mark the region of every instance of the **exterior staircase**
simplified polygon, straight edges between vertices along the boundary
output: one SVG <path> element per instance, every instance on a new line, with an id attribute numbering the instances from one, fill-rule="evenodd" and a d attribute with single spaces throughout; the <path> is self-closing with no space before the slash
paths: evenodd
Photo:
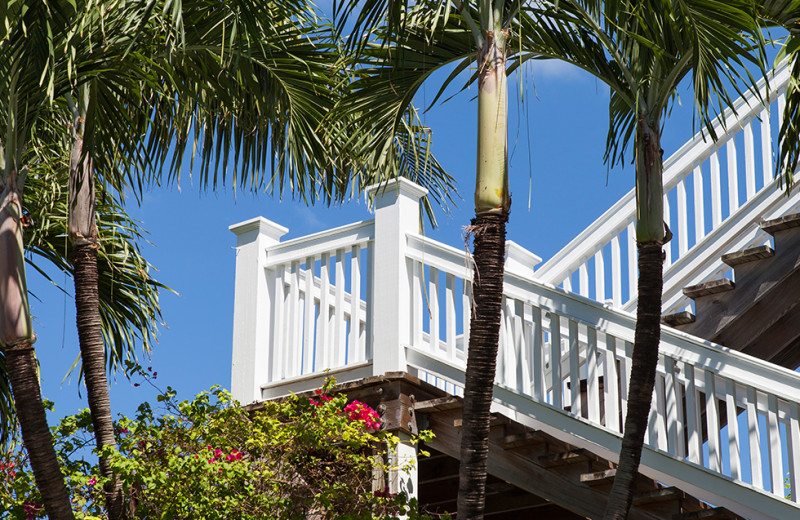
<path id="1" fill-rule="evenodd" d="M 772 156 L 789 70 L 781 68 L 759 96 L 773 104 L 763 109 L 755 96 L 739 101 L 735 111 L 723 114 L 729 130 L 716 144 L 697 135 L 665 163 L 665 205 L 674 240 L 667 248 L 663 310 L 667 324 L 662 330 L 656 383 L 641 462 L 638 492 L 631 518 L 735 518 L 780 520 L 800 517 L 800 374 L 791 370 L 798 364 L 800 255 L 799 189 L 786 196 L 772 178 Z M 259 217 L 230 227 L 237 236 L 232 382 L 233 397 L 246 404 L 314 390 L 332 375 L 340 382 L 340 390 L 381 410 L 384 427 L 407 435 L 429 427 L 435 434 L 429 459 L 420 458 L 417 471 L 397 477 L 393 490 L 412 492 L 432 510 L 453 510 L 462 393 L 471 307 L 472 267 L 464 251 L 419 234 L 419 200 L 426 190 L 403 179 L 371 188 L 375 218 L 282 242 L 289 229 Z M 507 243 L 500 347 L 495 382 L 489 465 L 490 518 L 520 518 L 535 513 L 551 518 L 600 518 L 614 474 L 626 410 L 636 307 L 635 201 L 631 192 L 546 263 L 511 241 Z"/>
<path id="2" fill-rule="evenodd" d="M 760 227 L 774 238 L 774 249 L 768 245 L 755 246 L 744 250 L 723 255 L 722 261 L 734 269 L 734 280 L 723 278 L 684 288 L 683 293 L 695 302 L 695 315 L 687 311 L 665 316 L 664 322 L 681 330 L 725 346 L 791 369 L 800 366 L 800 288 L 800 214 L 795 213 L 776 219 L 762 222 Z"/>

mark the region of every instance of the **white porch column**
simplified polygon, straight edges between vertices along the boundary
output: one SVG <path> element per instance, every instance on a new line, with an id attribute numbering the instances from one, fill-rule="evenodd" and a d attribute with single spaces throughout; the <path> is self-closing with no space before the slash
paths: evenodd
<path id="1" fill-rule="evenodd" d="M 233 397 L 243 404 L 261 400 L 260 386 L 267 382 L 270 371 L 269 362 L 271 309 L 266 268 L 266 247 L 280 243 L 280 239 L 289 229 L 261 217 L 257 217 L 228 227 L 237 236 L 236 255 L 231 390 Z"/>
<path id="2" fill-rule="evenodd" d="M 375 237 L 370 300 L 371 337 L 367 338 L 372 350 L 373 375 L 381 375 L 387 372 L 407 370 L 404 348 L 411 341 L 411 275 L 410 265 L 406 259 L 407 231 L 419 232 L 419 199 L 428 193 L 426 189 L 402 177 L 390 182 L 368 187 L 367 192 L 374 193 Z"/>

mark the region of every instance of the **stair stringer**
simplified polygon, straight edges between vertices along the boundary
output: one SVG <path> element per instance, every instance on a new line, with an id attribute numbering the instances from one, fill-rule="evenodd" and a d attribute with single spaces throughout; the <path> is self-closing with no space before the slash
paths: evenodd
<path id="1" fill-rule="evenodd" d="M 782 520 L 800 517 L 800 505 L 776 497 L 751 485 L 711 471 L 701 466 L 644 445 L 639 471 L 644 475 L 667 485 L 676 487 L 708 503 L 724 507 L 746 518 L 753 520 Z M 600 457 L 616 463 L 621 445 L 621 436 L 586 420 L 563 412 L 546 403 L 539 402 L 502 385 L 495 384 L 493 392 L 493 412 L 499 413 L 520 424 L 546 433 L 557 439 L 577 447 L 585 449 Z M 440 377 L 462 387 L 464 383 L 463 369 L 410 346 L 407 350 L 408 369 L 424 367 L 424 371 L 435 373 Z"/>

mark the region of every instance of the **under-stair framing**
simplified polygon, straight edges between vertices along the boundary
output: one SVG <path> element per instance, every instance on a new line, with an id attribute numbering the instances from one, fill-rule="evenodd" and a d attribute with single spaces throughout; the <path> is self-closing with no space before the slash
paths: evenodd
<path id="1" fill-rule="evenodd" d="M 237 238 L 232 385 L 233 396 L 244 404 L 315 389 L 331 374 L 351 392 L 387 378 L 407 378 L 418 386 L 416 418 L 399 424 L 413 432 L 416 419 L 428 421 L 437 438 L 430 447 L 444 456 L 455 456 L 471 305 L 471 268 L 463 250 L 419 235 L 419 200 L 425 190 L 403 179 L 374 188 L 374 218 L 281 243 L 288 229 L 260 217 L 231 227 Z M 618 453 L 627 398 L 635 320 L 635 251 L 631 239 L 634 197 L 630 193 L 561 252 L 534 271 L 540 258 L 510 241 L 507 246 L 501 337 L 492 411 L 497 418 L 489 464 L 490 475 L 509 484 L 520 506 L 568 509 L 562 518 L 599 517 Z M 666 326 L 662 330 L 656 385 L 641 464 L 642 488 L 634 518 L 726 518 L 783 519 L 800 517 L 800 375 L 784 367 Z M 707 337 L 742 341 L 745 350 L 792 366 L 799 325 L 781 290 L 763 292 L 766 285 L 794 284 L 796 267 L 767 274 L 746 273 L 758 263 L 788 266 L 797 247 L 776 222 L 760 227 L 762 220 L 792 223 L 800 195 L 781 193 L 771 178 L 774 135 L 788 74 L 784 67 L 769 84 L 778 91 L 761 93 L 773 102 L 770 109 L 761 109 L 754 98 L 740 101 L 736 116 L 727 113 L 729 132 L 716 145 L 697 136 L 666 163 L 665 201 L 678 210 L 670 214 L 675 237 L 665 270 L 664 313 L 673 314 L 694 308 L 682 289 L 698 285 L 697 321 L 683 326 L 714 329 Z M 701 296 L 731 282 L 708 282 L 725 277 L 731 263 L 736 271 L 733 294 L 751 294 L 752 306 L 726 299 L 725 307 L 736 315 L 763 314 L 763 306 L 781 306 L 769 315 L 780 323 L 762 323 L 759 334 L 771 338 L 766 346 L 741 331 L 744 323 L 724 312 L 703 314 L 706 303 L 732 297 L 719 292 Z M 548 492 L 547 485 L 556 477 L 570 483 L 570 497 L 586 496 L 586 502 Z M 775 234 L 774 257 L 761 247 L 770 241 L 768 231 Z M 420 461 L 420 482 L 425 482 L 428 462 Z"/>

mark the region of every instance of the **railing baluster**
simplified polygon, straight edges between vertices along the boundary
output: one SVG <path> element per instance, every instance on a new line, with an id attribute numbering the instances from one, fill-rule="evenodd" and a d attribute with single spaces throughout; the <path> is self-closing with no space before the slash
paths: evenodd
<path id="1" fill-rule="evenodd" d="M 743 130 L 744 134 L 744 145 L 746 189 L 746 200 L 750 200 L 751 197 L 754 196 L 756 190 L 755 185 L 755 179 L 756 175 L 755 170 L 755 152 L 753 132 L 753 123 L 752 121 L 747 124 Z"/>
<path id="2" fill-rule="evenodd" d="M 463 317 L 463 349 L 462 354 L 466 360 L 466 353 L 468 349 L 468 345 L 470 333 L 471 311 L 472 307 L 471 288 L 471 282 L 465 279 L 463 282 L 462 307 Z"/>
<path id="3" fill-rule="evenodd" d="M 622 268 L 620 254 L 620 250 L 619 233 L 615 233 L 611 240 L 612 278 L 612 294 L 613 304 L 618 307 L 622 304 L 622 291 L 621 284 Z"/>
<path id="4" fill-rule="evenodd" d="M 506 365 L 506 349 L 511 348 L 508 343 L 511 343 L 510 335 L 509 314 L 507 311 L 507 297 L 503 295 L 501 302 L 501 310 L 499 336 L 498 347 L 497 361 L 495 373 L 495 382 L 505 385 L 506 375 L 505 371 Z"/>
<path id="5" fill-rule="evenodd" d="M 682 451 L 678 449 L 678 434 L 679 430 L 678 423 L 678 406 L 677 385 L 675 379 L 675 361 L 670 357 L 664 356 L 665 373 L 664 380 L 665 406 L 665 417 L 669 452 L 678 456 L 683 456 Z M 683 438 L 683 431 L 680 429 L 680 437 Z"/>
<path id="6" fill-rule="evenodd" d="M 739 444 L 738 418 L 737 414 L 736 397 L 736 385 L 732 380 L 725 378 L 725 395 L 728 435 L 729 467 L 730 465 L 731 478 L 738 480 L 742 479 L 741 466 L 741 458 Z"/>
<path id="7" fill-rule="evenodd" d="M 726 146 L 728 167 L 728 181 L 729 215 L 733 215 L 738 207 L 738 177 L 737 152 L 735 138 L 731 137 L 728 141 Z"/>
<path id="8" fill-rule="evenodd" d="M 627 245 L 628 267 L 629 295 L 628 301 L 635 299 L 637 297 L 638 287 L 637 285 L 638 279 L 637 244 L 636 245 L 635 221 L 630 221 L 627 226 Z"/>
<path id="9" fill-rule="evenodd" d="M 778 96 L 777 103 L 778 125 L 778 129 L 782 128 L 783 122 L 783 115 L 785 110 L 786 98 L 786 89 L 782 89 Z"/>
<path id="10" fill-rule="evenodd" d="M 564 290 L 568 291 L 572 291 L 572 285 L 571 274 L 570 274 L 563 280 L 562 284 Z"/>
<path id="11" fill-rule="evenodd" d="M 535 356 L 539 354 L 541 350 L 537 351 L 534 338 L 535 334 L 538 329 L 534 321 L 533 310 L 530 304 L 526 303 L 521 303 L 522 337 L 521 352 L 522 358 L 518 369 L 519 377 L 519 383 L 518 387 L 521 394 L 529 396 L 533 394 L 533 379 L 542 379 L 535 376 L 534 361 Z"/>
<path id="12" fill-rule="evenodd" d="M 755 389 L 747 386 L 745 408 L 746 408 L 747 428 L 749 438 L 750 456 L 751 476 L 753 485 L 758 488 L 763 488 L 761 449 L 756 400 L 757 396 Z"/>
<path id="13" fill-rule="evenodd" d="M 789 489 L 792 501 L 796 503 L 800 503 L 800 479 L 797 477 L 800 472 L 800 414 L 797 403 L 789 403 L 789 420 L 787 428 L 787 441 L 789 468 Z"/>
<path id="14" fill-rule="evenodd" d="M 287 328 L 287 336 L 288 336 L 285 374 L 289 377 L 300 375 L 302 366 L 300 357 L 302 346 L 299 336 L 300 328 L 299 318 L 300 314 L 299 301 L 299 261 L 294 261 L 290 263 L 289 284 L 289 293 L 288 318 L 284 324 Z"/>
<path id="15" fill-rule="evenodd" d="M 285 346 L 285 336 L 286 332 L 285 321 L 285 307 L 284 266 L 278 266 L 275 271 L 275 275 L 274 296 L 273 300 L 274 308 L 274 322 L 275 332 L 273 336 L 272 361 L 272 381 L 277 381 L 283 378 L 283 365 Z"/>
<path id="16" fill-rule="evenodd" d="M 344 366 L 346 363 L 347 350 L 346 352 L 346 328 L 344 314 L 345 276 L 344 263 L 345 249 L 339 249 L 334 253 L 336 254 L 335 271 L 335 285 L 334 289 L 335 299 L 334 336 L 334 362 L 335 366 Z"/>
<path id="17" fill-rule="evenodd" d="M 447 360 L 455 360 L 456 338 L 455 296 L 455 276 L 447 272 L 446 277 L 446 286 L 445 290 L 446 302 L 445 324 L 446 328 L 445 332 L 446 338 Z"/>
<path id="18" fill-rule="evenodd" d="M 597 424 L 601 424 L 599 380 L 599 368 L 598 364 L 599 360 L 597 349 L 597 331 L 591 327 L 587 327 L 587 353 L 586 360 L 587 382 L 587 393 L 588 415 L 589 420 Z"/>
<path id="19" fill-rule="evenodd" d="M 602 302 L 604 302 L 606 298 L 605 285 L 605 272 L 603 254 L 603 250 L 601 249 L 594 254 L 595 264 L 595 300 Z"/>
<path id="20" fill-rule="evenodd" d="M 506 353 L 506 376 L 505 380 L 508 387 L 517 389 L 517 391 L 521 391 L 521 368 L 524 362 L 522 353 L 524 348 L 523 341 L 524 341 L 522 316 L 518 313 L 519 302 L 508 297 L 506 305 L 509 326 L 510 330 L 508 346 Z"/>
<path id="21" fill-rule="evenodd" d="M 579 294 L 585 297 L 589 297 L 589 279 L 588 272 L 587 261 L 583 261 L 579 267 Z"/>
<path id="22" fill-rule="evenodd" d="M 305 275 L 304 286 L 305 296 L 304 319 L 303 342 L 303 373 L 312 373 L 314 370 L 314 323 L 316 304 L 316 299 L 314 295 L 314 270 L 315 262 L 313 257 L 307 257 L 305 261 Z"/>
<path id="23" fill-rule="evenodd" d="M 605 426 L 616 432 L 621 432 L 619 416 L 619 391 L 616 352 L 616 338 L 609 335 L 605 335 L 604 366 L 604 390 Z"/>
<path id="24" fill-rule="evenodd" d="M 768 456 L 770 460 L 770 472 L 771 476 L 772 492 L 777 495 L 782 497 L 785 495 L 784 490 L 784 477 L 782 461 L 782 451 L 778 418 L 778 405 L 776 396 L 769 394 L 767 397 L 767 420 Z"/>
<path id="25" fill-rule="evenodd" d="M 702 376 L 704 379 L 706 422 L 708 438 L 709 468 L 715 472 L 721 472 L 720 429 L 719 414 L 715 392 L 715 382 L 713 372 L 702 370 Z M 697 369 L 698 375 L 700 375 L 701 369 Z"/>
<path id="26" fill-rule="evenodd" d="M 700 165 L 696 165 L 693 170 L 693 185 L 694 207 L 695 235 L 695 244 L 699 243 L 705 235 L 704 221 L 705 211 L 703 189 L 703 182 L 702 169 Z"/>
<path id="27" fill-rule="evenodd" d="M 681 180 L 676 186 L 677 196 L 677 211 L 678 225 L 676 233 L 677 235 L 679 247 L 679 258 L 683 256 L 688 250 L 688 222 L 687 199 L 685 183 L 685 180 Z"/>
<path id="28" fill-rule="evenodd" d="M 569 371 L 570 392 L 571 398 L 571 413 L 577 416 L 581 416 L 580 381 L 580 375 L 579 370 L 580 364 L 579 360 L 580 348 L 578 323 L 569 319 Z"/>
<path id="29" fill-rule="evenodd" d="M 440 329 L 439 302 L 439 270 L 433 267 L 429 267 L 429 278 L 428 282 L 429 310 L 430 320 L 429 324 L 431 352 L 438 353 L 440 346 Z"/>
<path id="30" fill-rule="evenodd" d="M 711 175 L 710 179 L 711 183 L 712 220 L 712 229 L 715 229 L 722 222 L 721 203 L 721 188 L 720 171 L 718 155 L 718 150 L 714 150 L 710 158 L 710 163 Z"/>
<path id="31" fill-rule="evenodd" d="M 563 409 L 562 385 L 561 366 L 561 338 L 560 319 L 558 315 L 552 312 L 547 314 L 549 321 L 551 343 L 550 348 L 550 362 L 551 374 L 552 396 L 552 405 L 557 409 Z"/>
<path id="32" fill-rule="evenodd" d="M 361 301 L 361 250 L 360 246 L 353 246 L 351 249 L 351 290 L 350 294 L 351 298 L 350 321 L 350 339 L 348 349 L 352 361 L 365 361 L 364 349 L 360 341 Z M 412 305 L 418 306 L 418 303 L 415 299 Z"/>
<path id="33" fill-rule="evenodd" d="M 768 185 L 772 178 L 772 152 L 772 134 L 770 122 L 770 107 L 766 107 L 760 114 L 761 141 L 762 173 L 764 186 Z"/>
<path id="34" fill-rule="evenodd" d="M 694 367 L 687 363 L 683 363 L 683 373 L 686 380 L 685 390 L 686 404 L 686 424 L 688 439 L 688 458 L 692 462 L 702 465 L 703 461 L 702 456 L 702 435 L 700 417 L 700 411 L 698 405 L 698 396 L 695 381 Z"/>
<path id="35" fill-rule="evenodd" d="M 541 310 L 537 307 L 532 307 L 527 303 L 525 307 L 526 313 L 526 322 L 530 314 L 530 335 L 531 355 L 531 395 L 537 400 L 544 401 L 546 394 L 546 388 L 544 378 L 545 368 L 545 354 L 543 346 L 544 342 Z"/>
<path id="36" fill-rule="evenodd" d="M 316 371 L 331 368 L 331 358 L 329 350 L 330 322 L 329 324 L 330 302 L 330 280 L 329 267 L 330 253 L 324 253 L 321 255 L 320 278 L 320 305 L 317 320 L 317 327 L 318 335 L 316 343 Z"/>
<path id="37" fill-rule="evenodd" d="M 621 407 L 622 430 L 624 433 L 624 428 L 627 415 L 627 406 L 632 365 L 631 367 L 632 357 L 632 345 L 629 341 L 624 341 L 623 346 L 623 355 L 620 361 L 621 377 L 620 399 Z"/>

